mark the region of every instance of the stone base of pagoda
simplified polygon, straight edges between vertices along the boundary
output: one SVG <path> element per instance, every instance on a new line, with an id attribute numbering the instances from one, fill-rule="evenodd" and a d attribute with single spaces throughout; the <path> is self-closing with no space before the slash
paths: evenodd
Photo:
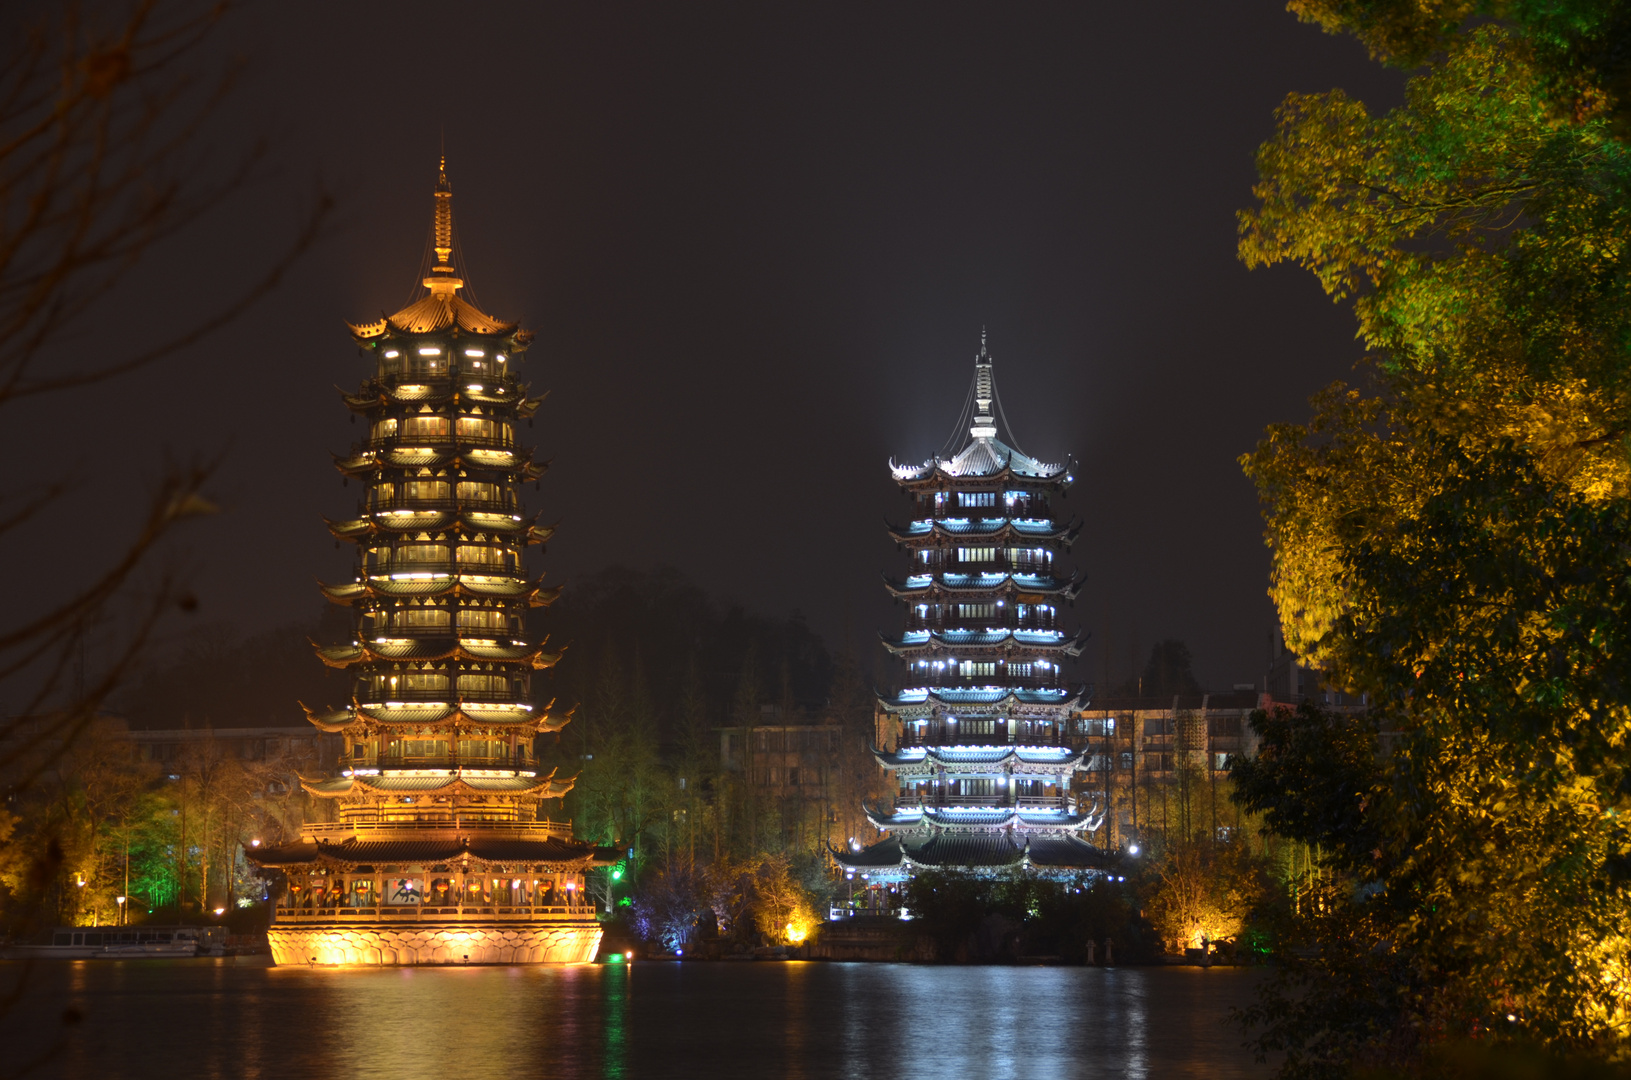
<path id="1" fill-rule="evenodd" d="M 595 958 L 603 931 L 598 922 L 592 918 L 532 923 L 418 919 L 410 924 L 344 922 L 322 923 L 302 919 L 300 923 L 270 926 L 268 937 L 274 964 L 289 966 L 328 966 L 351 965 L 380 966 L 562 964 L 590 962 Z"/>

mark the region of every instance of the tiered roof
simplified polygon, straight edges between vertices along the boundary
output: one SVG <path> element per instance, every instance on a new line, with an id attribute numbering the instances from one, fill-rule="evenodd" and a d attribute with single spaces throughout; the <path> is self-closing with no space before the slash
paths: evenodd
<path id="1" fill-rule="evenodd" d="M 890 806 L 865 808 L 870 823 L 888 836 L 865 850 L 832 852 L 838 864 L 881 880 L 894 880 L 919 868 L 956 868 L 983 872 L 1028 867 L 1054 874 L 1089 873 L 1104 865 L 1104 854 L 1079 836 L 1100 826 L 1104 813 L 1091 795 L 1081 805 L 1069 793 L 1071 776 L 1082 766 L 1085 750 L 1061 745 L 1070 714 L 1083 693 L 1056 683 L 1060 660 L 1080 655 L 1086 635 L 1056 629 L 1053 602 L 1073 599 L 1081 584 L 1074 572 L 1063 579 L 1052 574 L 1053 549 L 1067 547 L 1081 534 L 1081 523 L 1058 524 L 1049 515 L 1049 501 L 1073 483 L 1073 463 L 1041 463 L 998 436 L 1006 425 L 983 335 L 972 388 L 958 428 L 967 425 L 967 441 L 954 453 L 937 455 L 921 465 L 890 464 L 893 478 L 929 515 L 889 529 L 893 540 L 914 552 L 914 573 L 903 579 L 884 578 L 889 593 L 908 604 L 908 628 L 882 643 L 913 672 L 904 689 L 879 697 L 882 708 L 910 724 L 911 744 L 873 752 L 882 768 L 899 775 L 903 790 Z M 1004 739 L 1001 745 L 971 745 L 977 737 Z M 1000 551 L 1009 543 L 1026 551 Z M 1027 744 L 1035 736 L 1052 745 Z"/>

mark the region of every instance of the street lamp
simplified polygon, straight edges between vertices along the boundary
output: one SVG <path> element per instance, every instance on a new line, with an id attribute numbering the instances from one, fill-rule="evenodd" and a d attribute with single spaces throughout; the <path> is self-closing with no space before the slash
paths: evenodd
<path id="1" fill-rule="evenodd" d="M 125 925 L 126 906 L 127 897 L 123 895 L 115 897 L 118 908 L 120 925 Z"/>

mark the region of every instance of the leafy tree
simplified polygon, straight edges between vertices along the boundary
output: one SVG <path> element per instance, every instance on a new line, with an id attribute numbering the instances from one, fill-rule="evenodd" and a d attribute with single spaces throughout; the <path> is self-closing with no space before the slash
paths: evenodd
<path id="1" fill-rule="evenodd" d="M 1172 950 L 1236 941 L 1246 928 L 1249 915 L 1260 898 L 1265 883 L 1260 860 L 1253 858 L 1241 844 L 1220 844 L 1208 839 L 1191 837 L 1164 844 L 1147 866 L 1144 895 L 1144 914 L 1162 941 Z"/>
<path id="2" fill-rule="evenodd" d="M 1286 1050 L 1286 1075 L 1335 1075 L 1353 1061 L 1412 1067 L 1436 1041 L 1465 1037 L 1534 1039 L 1555 1046 L 1620 1054 L 1630 1032 L 1631 835 L 1622 823 L 1631 793 L 1631 650 L 1622 639 L 1630 611 L 1631 463 L 1631 161 L 1623 135 L 1624 4 L 1307 0 L 1293 9 L 1363 38 L 1380 57 L 1425 64 L 1399 108 L 1378 116 L 1340 92 L 1288 97 L 1274 138 L 1259 151 L 1258 207 L 1241 215 L 1241 257 L 1252 266 L 1291 260 L 1313 271 L 1334 299 L 1352 301 L 1367 354 L 1360 387 L 1334 386 L 1318 397 L 1310 424 L 1276 426 L 1243 462 L 1263 496 L 1275 598 L 1288 644 L 1351 690 L 1371 694 L 1375 727 L 1319 714 L 1258 718 L 1263 754 L 1234 773 L 1241 799 L 1279 833 L 1317 852 L 1319 893 L 1294 930 L 1303 940 L 1257 1018 L 1269 1022 L 1260 1047 Z"/>
<path id="3" fill-rule="evenodd" d="M 1526 41 L 1553 112 L 1569 119 L 1597 116 L 1608 118 L 1622 138 L 1631 130 L 1631 17 L 1631 4 L 1618 0 L 1334 0 L 1291 0 L 1290 10 L 1335 32 L 1350 32 L 1358 36 L 1378 59 L 1410 68 L 1426 62 L 1432 54 L 1453 45 L 1470 20 L 1496 16 Z"/>

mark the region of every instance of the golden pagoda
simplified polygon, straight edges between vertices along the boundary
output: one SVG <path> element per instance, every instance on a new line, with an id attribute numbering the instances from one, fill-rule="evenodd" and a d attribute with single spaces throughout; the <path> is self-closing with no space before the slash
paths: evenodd
<path id="1" fill-rule="evenodd" d="M 517 422 L 532 417 L 540 402 L 515 375 L 531 335 L 457 295 L 464 285 L 453 264 L 452 193 L 443 159 L 435 194 L 433 257 L 421 299 L 376 322 L 349 327 L 373 362 L 375 374 L 344 402 L 368 423 L 368 439 L 335 461 L 340 472 L 365 488 L 356 517 L 327 523 L 334 536 L 357 545 L 355 577 L 321 589 L 330 600 L 354 610 L 356 632 L 349 643 L 317 647 L 322 662 L 352 674 L 352 701 L 343 708 L 306 711 L 314 726 L 345 738 L 338 776 L 302 781 L 309 794 L 334 803 L 336 822 L 304 825 L 299 842 L 248 851 L 259 866 L 283 872 L 269 943 L 278 964 L 425 964 L 583 962 L 594 958 L 602 931 L 585 891 L 585 872 L 617 861 L 618 852 L 574 840 L 570 823 L 540 819 L 540 804 L 565 796 L 573 782 L 537 769 L 534 740 L 564 727 L 570 716 L 533 703 L 531 676 L 560 658 L 526 635 L 527 613 L 559 595 L 526 574 L 524 552 L 551 534 L 523 511 L 519 489 L 544 471 L 516 441 Z"/>

